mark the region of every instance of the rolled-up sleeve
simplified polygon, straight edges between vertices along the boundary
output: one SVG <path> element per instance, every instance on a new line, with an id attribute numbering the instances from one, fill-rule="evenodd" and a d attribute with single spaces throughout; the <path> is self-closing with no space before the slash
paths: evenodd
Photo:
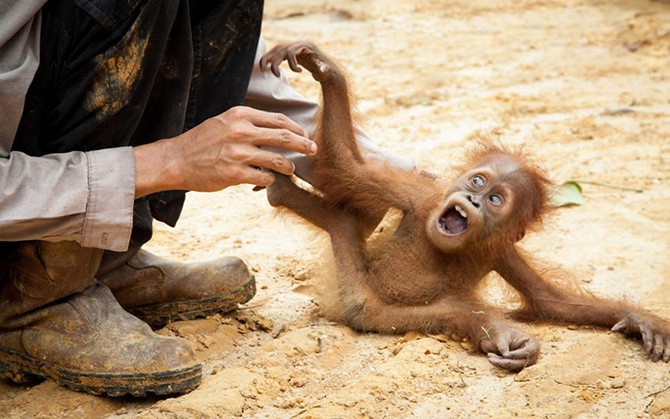
<path id="1" fill-rule="evenodd" d="M 129 243 L 132 226 L 135 185 L 135 161 L 131 146 L 112 149 L 63 153 L 34 157 L 15 151 L 4 157 L 0 157 L 0 241 L 46 240 L 51 241 L 74 240 L 83 246 L 118 251 L 126 250 Z"/>

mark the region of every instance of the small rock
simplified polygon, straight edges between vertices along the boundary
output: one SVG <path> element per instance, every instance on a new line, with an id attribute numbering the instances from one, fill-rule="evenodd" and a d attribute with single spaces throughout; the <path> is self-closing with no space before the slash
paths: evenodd
<path id="1" fill-rule="evenodd" d="M 625 384 L 625 381 L 623 377 L 616 377 L 610 382 L 611 388 L 616 389 L 623 388 Z"/>

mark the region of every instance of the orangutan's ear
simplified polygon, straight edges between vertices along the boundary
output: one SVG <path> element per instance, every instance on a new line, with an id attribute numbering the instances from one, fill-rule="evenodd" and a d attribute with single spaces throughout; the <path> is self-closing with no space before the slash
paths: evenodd
<path id="1" fill-rule="evenodd" d="M 525 237 L 525 229 L 523 229 L 517 233 L 516 240 L 515 242 L 517 242 L 521 240 Z"/>

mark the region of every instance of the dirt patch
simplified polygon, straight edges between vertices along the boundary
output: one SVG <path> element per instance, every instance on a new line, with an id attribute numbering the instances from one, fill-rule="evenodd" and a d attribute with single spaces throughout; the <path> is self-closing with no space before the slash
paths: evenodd
<path id="1" fill-rule="evenodd" d="M 309 38 L 347 67 L 357 94 L 362 126 L 382 146 L 412 159 L 424 168 L 440 173 L 457 162 L 470 139 L 482 136 L 524 146 L 538 158 L 555 181 L 574 179 L 584 183 L 585 205 L 559 210 L 541 231 L 528 236 L 522 245 L 540 257 L 564 265 L 596 293 L 609 296 L 625 295 L 670 318 L 670 186 L 670 5 L 667 1 L 507 0 L 404 1 L 358 0 L 328 1 L 280 0 L 267 2 L 264 34 L 269 44 Z M 360 334 L 321 318 L 308 290 L 319 278 L 314 275 L 325 241 L 298 219 L 276 215 L 263 196 L 245 185 L 214 194 L 189 194 L 185 212 L 176 230 L 160 226 L 148 248 L 161 255 L 182 260 L 202 260 L 228 254 L 243 257 L 255 271 L 259 288 L 257 296 L 242 309 L 229 315 L 170 325 L 160 333 L 183 336 L 195 344 L 206 368 L 202 386 L 179 398 L 138 400 L 102 398 L 73 392 L 48 383 L 23 388 L 0 383 L 0 407 L 6 416 L 209 417 L 245 416 L 250 417 L 670 417 L 670 366 L 647 361 L 638 343 L 603 330 L 555 326 L 521 326 L 543 342 L 540 363 L 514 375 L 495 368 L 484 357 L 468 354 L 468 344 L 441 336 Z M 297 89 L 316 98 L 317 86 L 306 74 L 291 76 Z M 497 300 L 502 288 L 493 277 L 491 299 Z"/>

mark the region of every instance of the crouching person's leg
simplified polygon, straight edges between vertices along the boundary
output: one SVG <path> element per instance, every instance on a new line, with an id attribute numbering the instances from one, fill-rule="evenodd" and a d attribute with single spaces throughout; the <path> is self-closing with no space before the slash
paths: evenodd
<path id="1" fill-rule="evenodd" d="M 127 310 L 155 328 L 159 328 L 172 321 L 192 319 L 235 310 L 239 305 L 248 301 L 255 295 L 255 279 L 241 259 L 229 255 L 212 261 L 193 263 L 182 263 L 169 261 L 154 255 L 144 249 L 132 248 L 124 253 L 106 252 L 99 270 L 98 279 L 109 287 L 120 304 Z"/>
<path id="2" fill-rule="evenodd" d="M 201 367 L 186 340 L 155 335 L 149 326 L 123 309 L 127 308 L 156 326 L 172 319 L 189 318 L 229 310 L 252 297 L 255 290 L 253 278 L 240 260 L 228 258 L 200 265 L 172 264 L 137 249 L 150 238 L 153 218 L 174 225 L 180 212 L 185 191 L 169 191 L 136 199 L 130 251 L 116 254 L 108 253 L 101 267 L 102 250 L 85 249 L 74 243 L 21 242 L 11 258 L 0 257 L 0 375 L 21 383 L 36 377 L 46 378 L 76 390 L 113 395 L 173 394 L 192 390 L 201 380 Z M 138 145 L 175 136 L 215 112 L 221 112 L 242 101 L 246 87 L 245 73 L 251 71 L 262 11 L 262 1 L 191 2 L 176 0 L 141 0 L 119 8 L 112 2 L 95 2 L 108 5 L 108 10 L 90 6 L 90 2 L 53 0 L 43 8 L 40 65 L 29 90 L 12 151 L 21 151 L 32 156 Z M 216 44 L 201 41 L 206 28 L 241 35 Z M 216 26 L 209 17 L 237 19 L 236 27 L 221 19 Z M 222 56 L 213 61 L 211 51 L 196 50 L 207 47 L 216 49 Z M 240 54 L 228 54 L 224 46 L 233 45 Z M 229 79 L 226 67 L 235 78 L 228 86 L 220 83 Z M 215 107 L 207 96 L 221 99 Z M 230 64 L 222 67 L 224 57 Z"/>
<path id="3" fill-rule="evenodd" d="M 108 288 L 94 279 L 102 254 L 101 250 L 83 248 L 73 242 L 25 242 L 20 245 L 6 275 L 1 284 L 0 299 L 0 374 L 18 383 L 25 383 L 35 379 L 49 379 L 78 391 L 119 396 L 127 394 L 141 396 L 151 393 L 159 395 L 187 392 L 196 387 L 201 379 L 201 367 L 189 343 L 184 339 L 155 335 L 147 325 L 121 308 Z"/>
<path id="4" fill-rule="evenodd" d="M 155 328 L 160 327 L 171 321 L 207 316 L 219 312 L 227 312 L 250 300 L 256 291 L 254 278 L 241 260 L 234 257 L 224 257 L 211 261 L 195 263 L 177 263 L 160 258 L 139 247 L 140 242 L 135 239 L 130 250 L 122 253 L 106 252 L 98 274 L 99 280 L 108 285 L 122 306 Z M 189 1 L 191 33 L 193 41 L 192 62 L 193 74 L 198 74 L 189 86 L 187 106 L 183 119 L 184 128 L 190 128 L 211 117 L 242 103 L 252 69 L 260 31 L 263 5 L 261 0 L 228 0 L 215 2 Z M 160 219 L 162 208 L 152 203 L 152 214 Z"/>

